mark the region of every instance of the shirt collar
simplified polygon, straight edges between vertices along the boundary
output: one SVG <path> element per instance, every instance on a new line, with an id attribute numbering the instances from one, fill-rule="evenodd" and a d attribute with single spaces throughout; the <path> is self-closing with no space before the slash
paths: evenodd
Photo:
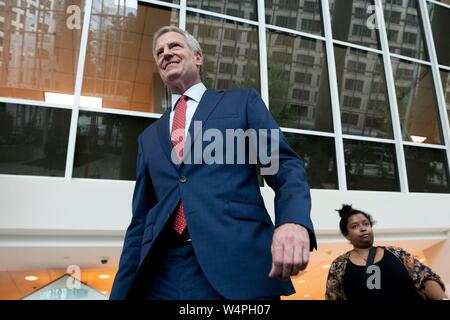
<path id="1" fill-rule="evenodd" d="M 196 101 L 198 104 L 201 99 L 204 93 L 207 89 L 202 82 L 201 82 L 192 86 L 182 94 L 185 95 L 190 99 Z M 180 94 L 172 94 L 171 101 L 171 109 L 172 111 L 174 107 L 178 101 L 181 96 Z"/>

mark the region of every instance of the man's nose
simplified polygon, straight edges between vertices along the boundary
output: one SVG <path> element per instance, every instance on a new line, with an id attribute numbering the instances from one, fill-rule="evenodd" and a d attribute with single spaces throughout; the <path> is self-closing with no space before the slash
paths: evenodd
<path id="1" fill-rule="evenodd" d="M 163 56 L 165 59 L 172 56 L 172 53 L 169 47 L 165 47 L 163 52 Z"/>

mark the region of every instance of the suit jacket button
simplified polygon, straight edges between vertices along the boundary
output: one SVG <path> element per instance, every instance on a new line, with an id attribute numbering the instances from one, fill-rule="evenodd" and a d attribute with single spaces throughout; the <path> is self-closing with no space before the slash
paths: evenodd
<path id="1" fill-rule="evenodd" d="M 187 181 L 187 177 L 185 176 L 181 176 L 179 180 L 181 183 L 185 183 Z"/>

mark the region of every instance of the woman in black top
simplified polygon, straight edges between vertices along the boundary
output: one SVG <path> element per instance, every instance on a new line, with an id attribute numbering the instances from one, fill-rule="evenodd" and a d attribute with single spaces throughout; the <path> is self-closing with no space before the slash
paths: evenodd
<path id="1" fill-rule="evenodd" d="M 340 223 L 340 230 L 353 246 L 352 250 L 335 259 L 331 265 L 327 280 L 326 299 L 331 300 L 345 299 L 352 300 L 404 300 L 447 299 L 444 291 L 445 287 L 439 276 L 428 267 L 420 262 L 407 252 L 400 248 L 392 247 L 376 247 L 374 262 L 365 276 L 369 250 L 373 246 L 374 236 L 372 228 L 373 221 L 370 215 L 345 204 L 339 212 L 341 218 Z"/>

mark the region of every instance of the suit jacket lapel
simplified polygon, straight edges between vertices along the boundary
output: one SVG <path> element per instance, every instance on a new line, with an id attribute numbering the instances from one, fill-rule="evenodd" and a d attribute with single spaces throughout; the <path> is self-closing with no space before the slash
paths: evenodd
<path id="1" fill-rule="evenodd" d="M 177 165 L 173 162 L 171 158 L 172 146 L 170 132 L 170 111 L 172 110 L 168 109 L 158 121 L 158 135 L 160 142 L 160 144 L 166 156 L 171 164 L 177 169 L 178 169 L 179 165 Z"/>
<path id="2" fill-rule="evenodd" d="M 203 128 L 205 123 L 212 112 L 215 108 L 222 97 L 222 92 L 207 90 L 203 95 L 199 103 L 191 121 L 188 132 L 190 136 L 190 141 L 186 141 L 184 149 L 183 159 L 190 156 L 191 154 L 192 147 L 195 141 L 199 136 L 201 130 L 197 130 L 197 132 L 194 132 L 194 121 L 201 121 L 201 127 Z"/>

